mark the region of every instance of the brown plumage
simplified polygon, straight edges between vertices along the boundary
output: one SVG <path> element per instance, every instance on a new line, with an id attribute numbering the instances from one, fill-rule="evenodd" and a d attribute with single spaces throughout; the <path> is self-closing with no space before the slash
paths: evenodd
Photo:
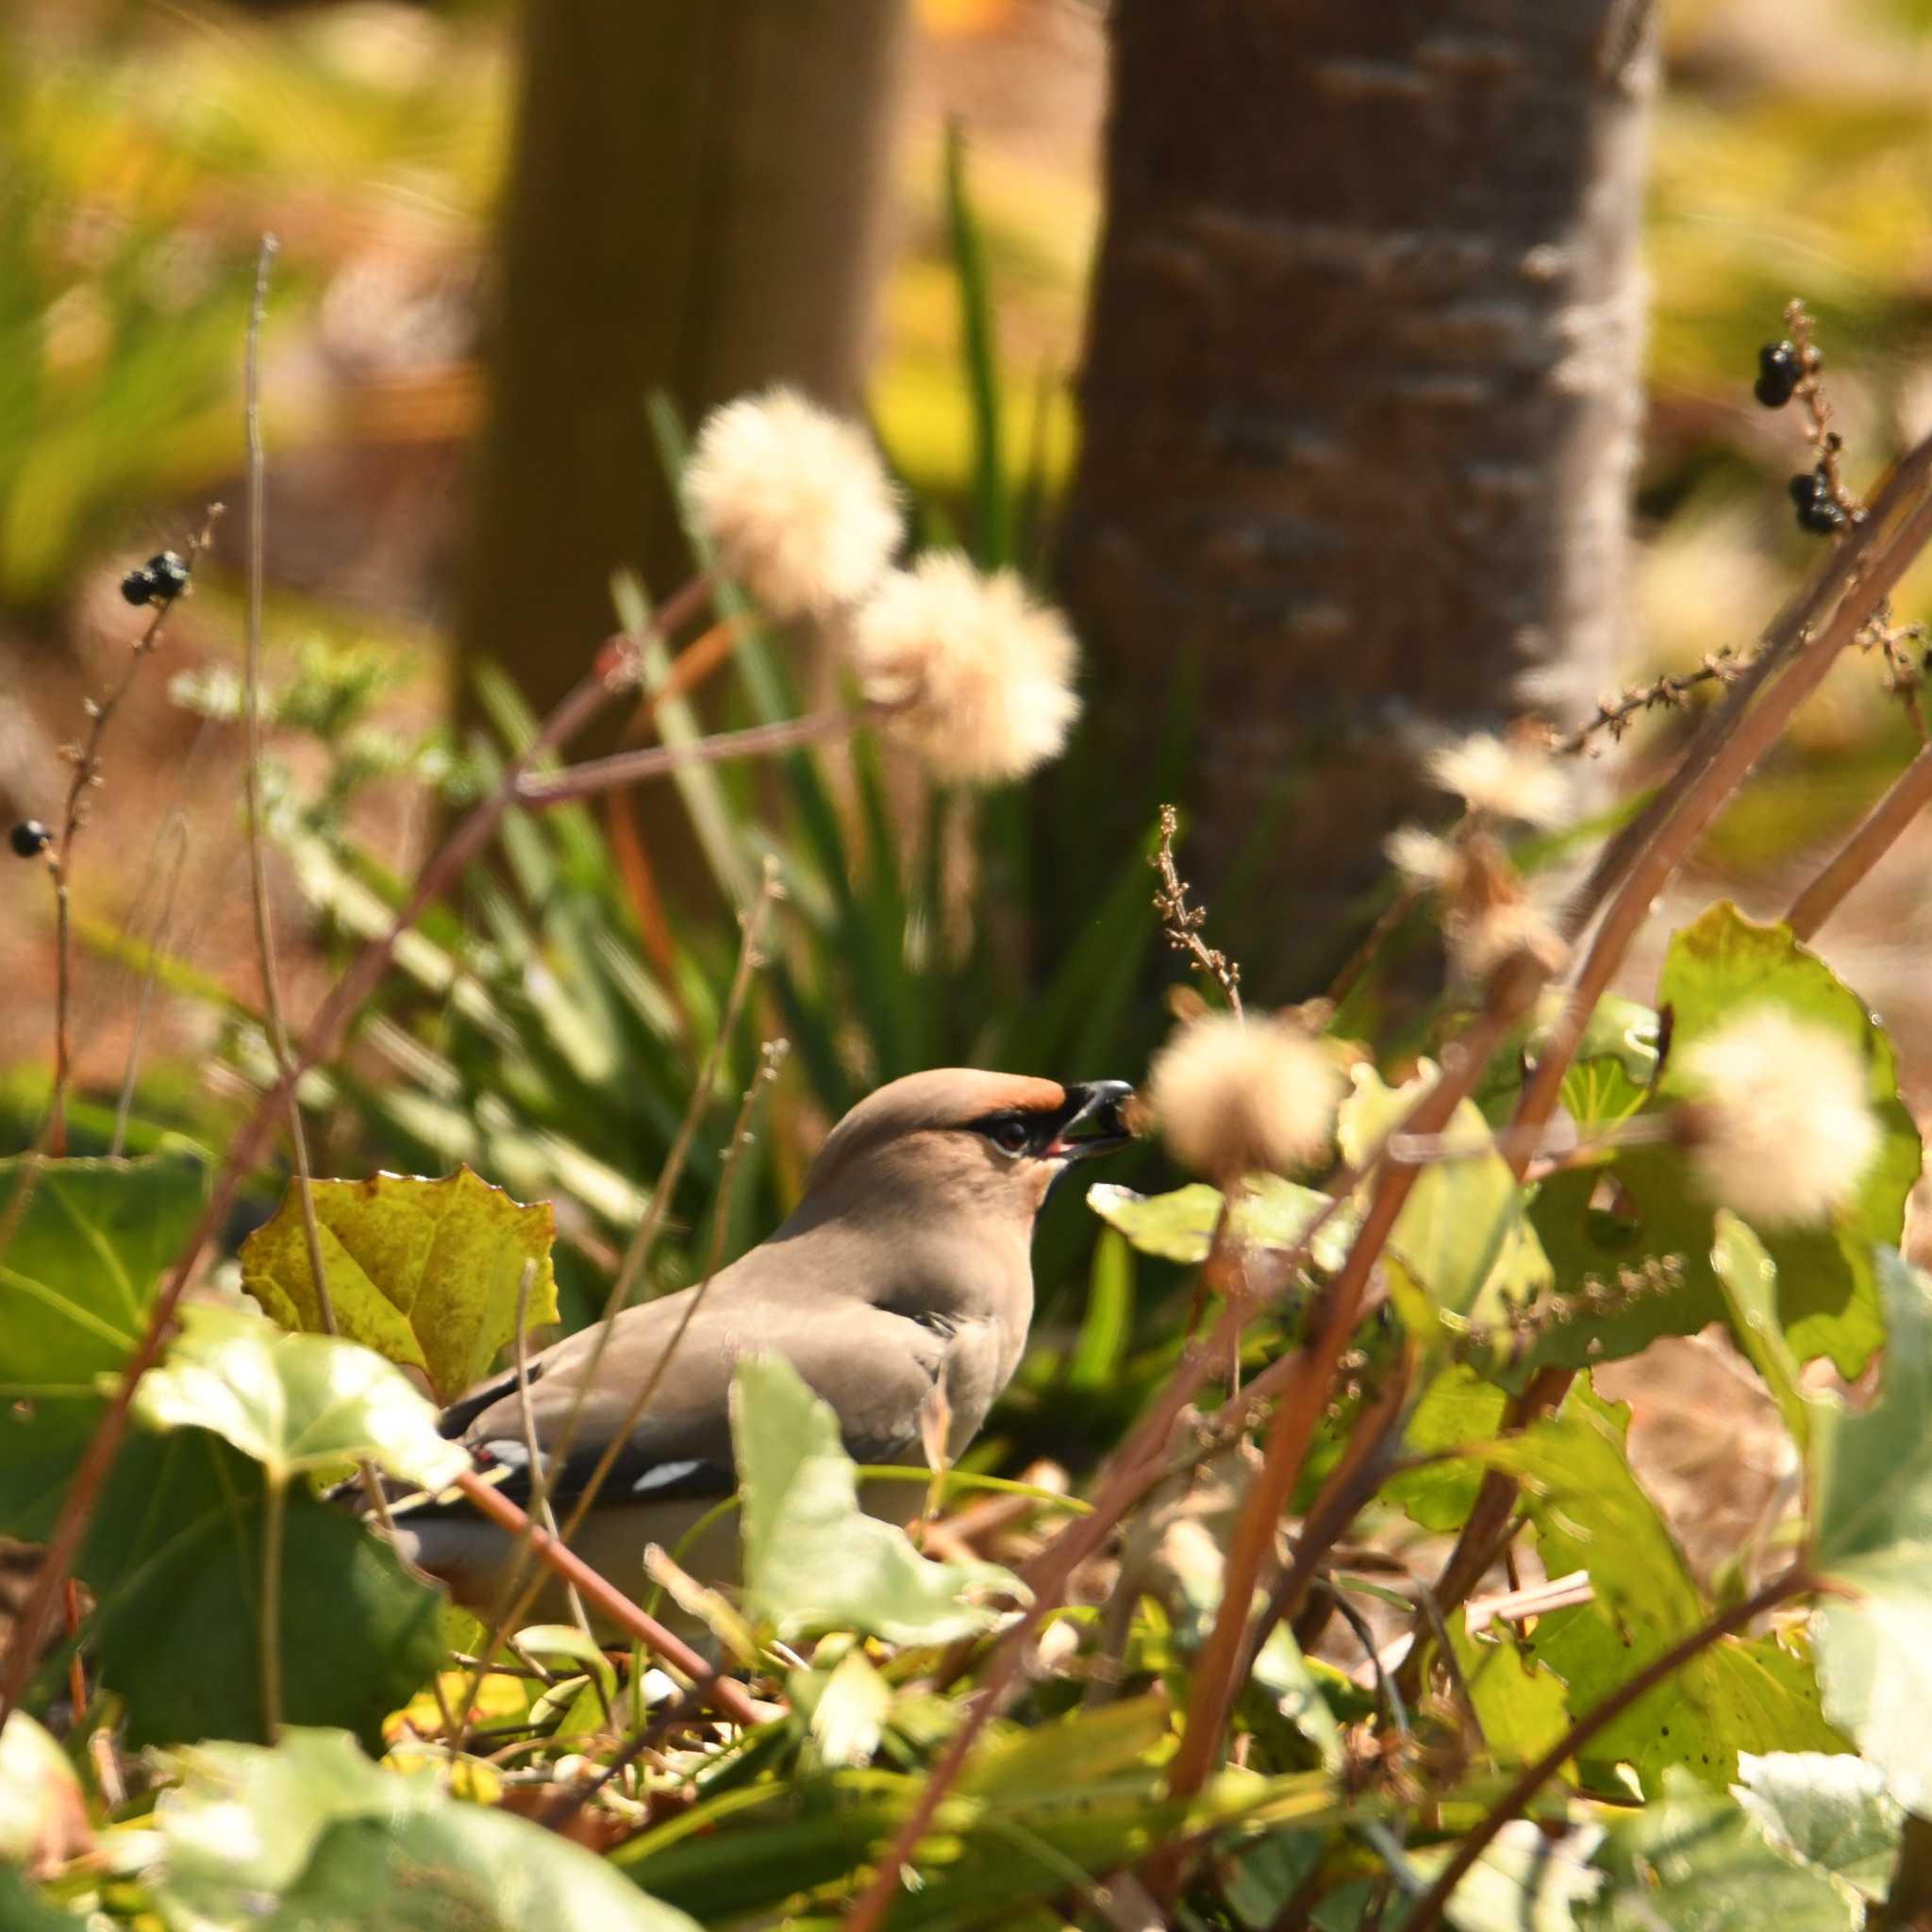
<path id="1" fill-rule="evenodd" d="M 953 1457 L 971 1441 L 1020 1360 L 1032 1313 L 1031 1237 L 1039 1207 L 1068 1163 L 1122 1143 L 1125 1082 L 1075 1084 L 948 1068 L 910 1075 L 880 1088 L 841 1120 L 818 1153 L 798 1208 L 772 1236 L 709 1283 L 622 1312 L 591 1373 L 574 1441 L 560 1462 L 554 1454 L 598 1344 L 594 1326 L 532 1358 L 529 1393 L 535 1436 L 561 1520 L 644 1388 L 652 1389 L 574 1545 L 622 1590 L 639 1591 L 645 1543 L 669 1545 L 735 1483 L 726 1401 L 735 1361 L 749 1352 L 782 1353 L 839 1417 L 846 1449 L 858 1463 L 925 1463 L 921 1416 L 945 1413 Z M 424 1568 L 445 1578 L 460 1601 L 484 1602 L 493 1593 L 508 1545 L 501 1534 L 458 1504 L 407 1509 L 398 1516 L 398 1542 Z M 454 1403 L 442 1421 L 487 1465 L 508 1470 L 507 1492 L 521 1499 L 529 1491 L 522 1407 L 513 1374 L 495 1376 Z M 728 1568 L 729 1536 L 692 1557 L 700 1574 Z M 916 1485 L 882 1486 L 881 1513 L 917 1506 Z"/>

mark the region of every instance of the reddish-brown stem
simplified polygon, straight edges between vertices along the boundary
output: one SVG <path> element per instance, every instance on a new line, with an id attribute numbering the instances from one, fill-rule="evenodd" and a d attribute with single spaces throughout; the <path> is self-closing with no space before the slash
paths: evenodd
<path id="1" fill-rule="evenodd" d="M 1799 660 L 1809 660 L 1816 671 L 1798 696 L 1806 695 L 1891 589 L 1926 539 L 1924 493 L 1932 468 L 1932 437 L 1914 446 L 1894 467 L 1864 520 L 1838 542 L 1824 572 L 1797 594 L 1767 627 L 1761 647 L 1696 731 L 1678 767 L 1645 808 L 1607 844 L 1590 877 L 1564 911 L 1563 930 L 1566 938 L 1575 938 L 1694 789 L 1703 786 L 1708 769 L 1755 714 L 1758 694 Z M 1910 511 L 1904 526 L 1893 529 L 1902 508 Z M 1857 612 L 1847 626 L 1838 621 L 1848 609 Z M 1827 619 L 1834 640 L 1824 648 Z"/>
<path id="2" fill-rule="evenodd" d="M 0 1672 L 0 1720 L 16 1706 L 32 1670 L 46 1622 L 75 1562 L 98 1494 L 126 1427 L 135 1389 L 161 1352 L 181 1295 L 207 1243 L 225 1221 L 241 1188 L 302 1076 L 333 1051 L 347 1025 L 382 979 L 400 939 L 453 884 L 487 843 L 514 800 L 516 783 L 530 769 L 580 732 L 613 699 L 635 683 L 635 641 L 620 633 L 599 648 L 593 671 L 543 722 L 525 751 L 508 766 L 491 795 L 479 802 L 423 867 L 408 901 L 386 933 L 365 947 L 314 1017 L 288 1068 L 262 1094 L 234 1138 L 207 1205 L 153 1305 L 147 1326 L 75 1467 L 46 1545 L 45 1556 L 14 1624 Z M 653 625 L 662 635 L 688 619 L 708 592 L 708 580 L 700 575 L 662 607 Z"/>
<path id="3" fill-rule="evenodd" d="M 1647 810 L 1609 846 L 1566 919 L 1566 931 L 1580 931 L 1607 891 L 1616 886 L 1592 942 L 1572 979 L 1558 1021 L 1546 1036 L 1510 1126 L 1524 1133 L 1511 1163 L 1521 1176 L 1537 1132 L 1552 1118 L 1582 1031 L 1661 891 L 1725 801 L 1883 602 L 1932 535 L 1932 438 L 1916 445 L 1897 465 L 1867 517 L 1839 547 L 1824 574 L 1770 627 L 1763 651 L 1733 690 L 1732 699 L 1694 741 L 1682 764 Z M 1491 1472 L 1436 1592 L 1445 1616 L 1479 1578 L 1514 1504 L 1515 1483 Z M 1554 1371 L 1541 1405 L 1554 1407 L 1573 1377 Z"/>
<path id="4" fill-rule="evenodd" d="M 1545 1782 L 1624 1711 L 1712 1644 L 1748 1625 L 1754 1619 L 1814 1587 L 1810 1576 L 1794 1569 L 1709 1622 L 1654 1660 L 1572 1725 L 1562 1739 L 1524 1770 L 1469 1834 L 1404 1922 L 1405 1932 L 1424 1932 L 1439 1921 L 1451 1895 L 1506 1824 L 1518 1816 Z"/>
<path id="5" fill-rule="evenodd" d="M 1659 894 L 1726 799 L 1773 743 L 1932 536 L 1932 496 L 1924 488 L 1932 463 L 1932 439 L 1916 446 L 1896 471 L 1869 518 L 1844 548 L 1858 555 L 1862 567 L 1849 575 L 1829 618 L 1801 642 L 1783 673 L 1764 686 L 1725 736 L 1704 757 L 1630 860 L 1580 966 L 1573 976 L 1560 1014 L 1542 1042 L 1511 1125 L 1538 1129 L 1556 1110 L 1563 1081 L 1584 1027 Z M 1859 541 L 1877 531 L 1868 551 Z"/>
<path id="6" fill-rule="evenodd" d="M 723 1674 L 578 1557 L 548 1530 L 533 1523 L 520 1507 L 473 1471 L 464 1471 L 456 1483 L 473 1507 L 522 1541 L 543 1563 L 575 1589 L 581 1598 L 637 1641 L 691 1679 L 699 1694 L 733 1722 L 750 1727 L 761 1720 L 741 1685 Z"/>
<path id="7" fill-rule="evenodd" d="M 1191 1345 L 1151 1410 L 1108 1465 L 1089 1516 L 1073 1518 L 1021 1573 L 1032 1597 L 1020 1617 L 1003 1635 L 988 1661 L 986 1677 L 932 1771 L 912 1811 L 882 1855 L 872 1883 L 855 1903 L 843 1923 L 843 1932 L 876 1932 L 898 1892 L 901 1873 L 924 1838 L 983 1731 L 1022 1670 L 1027 1642 L 1062 1596 L 1079 1566 L 1098 1551 L 1124 1514 L 1164 1474 L 1166 1446 L 1189 1400 L 1223 1369 L 1242 1329 L 1268 1299 L 1252 1293 L 1231 1295 L 1211 1334 Z M 1357 1177 L 1350 1174 L 1305 1230 L 1293 1250 L 1270 1257 L 1284 1284 L 1307 1262 L 1315 1237 L 1349 1199 Z M 940 1674 L 949 1683 L 963 1665 L 956 1658 Z"/>
<path id="8" fill-rule="evenodd" d="M 1932 749 L 1921 751 L 1818 874 L 1798 893 L 1786 915 L 1786 923 L 1799 940 L 1809 940 L 1932 800 Z"/>
<path id="9" fill-rule="evenodd" d="M 1416 1167 L 1384 1163 L 1360 1229 L 1340 1271 L 1321 1299 L 1318 1314 L 1274 1412 L 1261 1470 L 1250 1488 L 1229 1548 L 1216 1624 L 1194 1667 L 1191 1701 L 1168 1785 L 1174 1795 L 1191 1796 L 1201 1789 L 1215 1760 L 1236 1692 L 1253 1598 L 1281 1519 L 1291 1502 L 1341 1357 L 1354 1331 L 1370 1274 L 1421 1172 Z M 1480 1015 L 1444 1059 L 1444 1068 L 1395 1131 L 1404 1135 L 1433 1135 L 1445 1130 L 1510 1026 L 1513 1009 L 1490 1009 Z"/>

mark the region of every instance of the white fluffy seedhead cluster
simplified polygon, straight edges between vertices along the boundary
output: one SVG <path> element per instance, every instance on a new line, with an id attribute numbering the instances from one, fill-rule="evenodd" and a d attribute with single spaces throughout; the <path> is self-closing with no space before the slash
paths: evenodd
<path id="1" fill-rule="evenodd" d="M 1684 1066 L 1699 1095 L 1687 1122 L 1692 1167 L 1708 1198 L 1762 1229 L 1824 1222 L 1855 1194 L 1877 1152 L 1881 1129 L 1871 1107 L 1866 1069 L 1850 1044 L 1827 1027 L 1795 1018 L 1779 1005 L 1765 1005 L 1747 1010 L 1689 1050 Z"/>
<path id="2" fill-rule="evenodd" d="M 713 410 L 701 428 L 683 481 L 691 515 L 722 564 L 776 617 L 827 616 L 861 601 L 878 585 L 903 538 L 899 504 L 874 445 L 862 429 L 827 412 L 791 389 L 778 387 Z"/>
<path id="3" fill-rule="evenodd" d="M 1341 1069 L 1314 1038 L 1291 1020 L 1208 1014 L 1185 1024 L 1152 1060 L 1147 1091 L 1152 1110 L 1174 1158 L 1190 1170 L 1224 1181 L 1252 1171 L 1294 1172 L 1315 1165 L 1326 1155 L 1345 1084 Z"/>
<path id="4" fill-rule="evenodd" d="M 863 696 L 884 711 L 883 730 L 916 755 L 941 779 L 970 785 L 1019 779 L 1060 751 L 1080 707 L 1073 683 L 1078 653 L 1060 614 L 1032 599 L 1012 572 L 983 575 L 958 553 L 935 552 L 923 557 L 910 571 L 892 572 L 851 619 L 845 642 Z"/>
<path id="5" fill-rule="evenodd" d="M 1543 746 L 1520 739 L 1504 739 L 1489 733 L 1477 733 L 1438 747 L 1426 759 L 1426 771 L 1434 783 L 1461 798 L 1468 809 L 1495 819 L 1545 826 L 1562 824 L 1572 809 L 1571 776 Z"/>

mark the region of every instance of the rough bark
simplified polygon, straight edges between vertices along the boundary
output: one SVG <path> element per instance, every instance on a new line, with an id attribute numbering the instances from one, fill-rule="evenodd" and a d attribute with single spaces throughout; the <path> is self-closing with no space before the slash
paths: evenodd
<path id="1" fill-rule="evenodd" d="M 1416 743 L 1432 727 L 1460 728 L 1600 690 L 1618 650 L 1628 488 L 1636 441 L 1643 286 L 1637 256 L 1654 30 L 1641 0 L 1116 0 L 1107 213 L 1082 381 L 1085 441 L 1062 542 L 1062 585 L 1094 657 L 1090 771 L 1141 771 L 1185 658 L 1194 655 L 1200 710 L 1189 784 L 1202 881 L 1224 875 L 1268 800 L 1290 799 L 1261 891 L 1216 911 L 1217 926 L 1272 957 L 1322 929 L 1379 873 L 1378 841 L 1417 797 Z"/>
<path id="2" fill-rule="evenodd" d="M 575 682 L 591 643 L 609 627 L 611 570 L 638 568 L 659 596 L 674 589 L 688 565 L 643 412 L 647 394 L 668 391 L 690 420 L 729 394 L 782 377 L 841 408 L 857 403 L 891 125 L 905 0 L 527 0 L 518 133 L 503 213 L 491 423 L 479 458 L 474 541 L 458 625 L 463 655 L 505 662 L 541 710 Z"/>

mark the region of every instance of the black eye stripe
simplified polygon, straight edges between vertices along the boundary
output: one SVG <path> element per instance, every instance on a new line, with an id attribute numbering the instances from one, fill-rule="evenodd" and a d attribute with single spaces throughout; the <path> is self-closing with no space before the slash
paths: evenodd
<path id="1" fill-rule="evenodd" d="M 1031 1145 L 1051 1129 L 1052 1123 L 1038 1116 L 1013 1111 L 1004 1111 L 988 1115 L 965 1124 L 965 1130 L 982 1135 L 1005 1152 L 1015 1154 Z"/>

